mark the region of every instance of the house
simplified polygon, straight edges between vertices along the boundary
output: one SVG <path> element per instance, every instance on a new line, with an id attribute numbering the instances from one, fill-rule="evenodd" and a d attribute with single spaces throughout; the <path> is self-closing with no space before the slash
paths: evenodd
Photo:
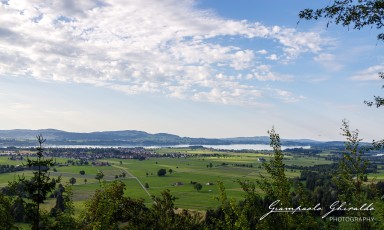
<path id="1" fill-rule="evenodd" d="M 257 159 L 259 160 L 257 161 L 261 162 L 265 162 L 266 161 L 265 158 L 261 157 Z"/>

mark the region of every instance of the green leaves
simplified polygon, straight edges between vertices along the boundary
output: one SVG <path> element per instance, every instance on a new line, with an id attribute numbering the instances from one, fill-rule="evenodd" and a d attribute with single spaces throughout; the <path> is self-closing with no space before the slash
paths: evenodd
<path id="1" fill-rule="evenodd" d="M 95 180 L 96 178 L 99 182 L 100 184 L 100 182 L 103 178 L 104 177 L 104 173 L 103 172 L 98 170 L 97 175 L 96 173 Z"/>
<path id="2" fill-rule="evenodd" d="M 374 101 L 365 101 L 363 102 L 369 106 L 373 106 L 374 105 L 378 108 L 382 106 L 384 106 L 384 98 L 383 98 L 379 96 L 374 96 Z M 380 72 L 379 75 L 380 78 L 383 79 L 384 79 L 384 72 Z M 384 34 L 382 34 L 382 40 L 384 40 Z M 384 85 L 381 87 L 384 88 Z"/>
<path id="3" fill-rule="evenodd" d="M 326 18 L 328 21 L 327 26 L 332 23 L 339 24 L 349 28 L 350 26 L 354 29 L 359 30 L 367 26 L 372 28 L 375 27 L 378 31 L 382 28 L 384 24 L 384 1 L 380 0 L 361 0 L 357 3 L 352 0 L 338 0 L 334 1 L 331 1 L 330 4 L 322 8 L 314 10 L 315 9 L 305 9 L 299 12 L 299 18 L 307 20 L 317 20 L 321 18 Z M 380 33 L 376 36 L 378 40 L 384 41 L 384 33 Z"/>
<path id="4" fill-rule="evenodd" d="M 10 209 L 11 211 L 11 198 L 10 200 L 7 196 L 6 198 L 0 191 L 0 218 L 1 222 L 0 229 L 17 229 L 13 226 L 14 222 L 14 218 L 11 214 Z"/>
<path id="5" fill-rule="evenodd" d="M 366 170 L 369 162 L 363 158 L 364 151 L 365 149 L 359 146 L 361 139 L 358 137 L 359 131 L 355 130 L 351 131 L 347 120 L 343 120 L 341 130 L 343 131 L 342 135 L 346 138 L 345 145 L 345 150 L 339 163 L 339 167 L 337 175 L 333 178 L 340 192 L 339 197 L 340 201 L 347 202 L 354 207 L 361 207 L 365 203 L 369 203 L 366 190 L 371 188 L 363 185 L 364 181 L 367 176 Z M 371 213 L 370 212 L 359 210 L 361 211 L 353 212 L 353 215 L 360 217 L 370 217 Z M 360 229 L 370 229 L 371 225 L 370 222 L 359 222 L 358 224 Z"/>
<path id="6" fill-rule="evenodd" d="M 273 198 L 280 199 L 283 203 L 288 204 L 288 199 L 290 186 L 287 178 L 285 174 L 285 166 L 283 162 L 284 156 L 281 149 L 280 139 L 279 135 L 275 131 L 273 127 L 272 130 L 268 132 L 270 136 L 270 145 L 273 149 L 274 154 L 273 159 L 269 162 L 264 162 L 263 165 L 267 172 L 270 176 L 270 179 L 263 176 L 261 180 L 257 181 L 261 189 L 269 196 Z"/>
<path id="7" fill-rule="evenodd" d="M 123 197 L 125 188 L 125 184 L 120 181 L 115 181 L 110 184 L 106 185 L 101 189 L 96 190 L 96 191 L 92 198 L 86 204 L 86 211 L 82 214 L 83 220 L 83 224 L 87 225 L 87 229 L 116 229 L 119 220 L 122 212 Z"/>

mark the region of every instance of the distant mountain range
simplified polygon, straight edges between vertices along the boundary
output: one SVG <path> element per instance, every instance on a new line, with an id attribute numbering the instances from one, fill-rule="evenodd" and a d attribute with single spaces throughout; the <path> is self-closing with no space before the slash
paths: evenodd
<path id="1" fill-rule="evenodd" d="M 269 137 L 265 136 L 225 138 L 199 138 L 181 137 L 176 135 L 165 133 L 161 133 L 151 134 L 146 132 L 134 130 L 116 131 L 108 131 L 84 133 L 67 132 L 62 130 L 50 129 L 31 130 L 25 129 L 17 129 L 13 130 L 0 130 L 0 146 L 6 147 L 9 146 L 36 146 L 36 135 L 42 134 L 45 139 L 47 139 L 46 145 L 84 145 L 119 146 L 140 146 L 163 145 L 218 145 L 241 144 L 269 144 Z M 306 139 L 293 140 L 289 139 L 281 139 L 282 145 L 293 146 L 321 145 L 323 142 Z"/>

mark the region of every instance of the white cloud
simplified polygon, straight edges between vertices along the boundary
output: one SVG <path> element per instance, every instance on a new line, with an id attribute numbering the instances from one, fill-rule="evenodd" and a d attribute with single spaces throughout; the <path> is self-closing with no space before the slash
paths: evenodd
<path id="1" fill-rule="evenodd" d="M 319 54 L 320 55 L 314 57 L 314 60 L 320 62 L 327 61 L 325 62 L 334 61 L 334 56 L 335 55 L 326 53 L 323 53 Z"/>
<path id="2" fill-rule="evenodd" d="M 272 71 L 272 67 L 269 65 L 258 65 L 260 66 L 256 66 L 247 76 L 247 79 L 256 79 L 260 81 L 288 81 L 292 80 L 292 76 L 280 74 Z"/>
<path id="3" fill-rule="evenodd" d="M 321 51 L 321 45 L 323 44 L 324 40 L 320 37 L 318 33 L 312 32 L 298 32 L 294 29 L 286 28 L 288 29 L 281 28 L 276 26 L 271 30 L 272 37 L 276 38 L 281 44 L 285 46 L 283 49 L 284 51 L 284 55 L 287 60 L 291 60 L 295 58 L 302 53 L 307 52 L 313 52 L 315 53 Z"/>
<path id="4" fill-rule="evenodd" d="M 300 101 L 306 99 L 306 97 L 301 95 L 294 95 L 294 93 L 284 90 L 278 89 L 274 89 L 275 93 L 276 93 L 276 97 L 280 99 L 284 102 L 288 103 L 292 103 Z"/>
<path id="5" fill-rule="evenodd" d="M 355 75 L 351 77 L 352 80 L 359 81 L 372 81 L 381 80 L 381 79 L 378 75 L 379 72 L 384 72 L 384 65 L 376 65 L 368 68 L 355 74 Z"/>
<path id="6" fill-rule="evenodd" d="M 155 93 L 178 98 L 236 104 L 254 104 L 261 91 L 251 79 L 266 80 L 282 80 L 287 78 L 272 71 L 270 67 L 265 71 L 259 69 L 264 65 L 256 62 L 255 54 L 268 54 L 266 50 L 252 50 L 233 45 L 225 45 L 212 41 L 218 38 L 242 37 L 246 39 L 269 39 L 278 43 L 281 54 L 273 54 L 268 57 L 273 60 L 279 59 L 292 61 L 303 52 L 319 52 L 324 41 L 317 33 L 298 32 L 294 28 L 268 27 L 258 23 L 223 19 L 209 12 L 197 9 L 192 0 L 184 1 L 171 0 L 157 1 L 149 1 L 133 0 L 129 1 L 113 0 L 106 1 L 98 0 L 66 1 L 10 0 L 6 3 L 1 3 L 0 12 L 0 76 L 31 76 L 37 79 L 90 84 L 109 88 L 131 94 L 148 93 Z M 249 82 L 239 80 L 239 70 L 248 78 Z M 226 76 L 220 79 L 216 77 L 221 74 Z"/>
<path id="7" fill-rule="evenodd" d="M 275 61 L 279 59 L 277 55 L 275 54 L 271 54 L 271 55 L 267 57 L 267 59 Z"/>
<path id="8" fill-rule="evenodd" d="M 320 53 L 319 55 L 314 57 L 314 60 L 322 65 L 328 69 L 335 70 L 333 71 L 337 71 L 341 69 L 342 69 L 343 65 L 340 64 L 336 59 L 335 55 L 327 53 Z"/>
<path id="9" fill-rule="evenodd" d="M 268 51 L 264 49 L 257 51 L 258 54 L 263 54 L 264 55 L 268 53 Z"/>

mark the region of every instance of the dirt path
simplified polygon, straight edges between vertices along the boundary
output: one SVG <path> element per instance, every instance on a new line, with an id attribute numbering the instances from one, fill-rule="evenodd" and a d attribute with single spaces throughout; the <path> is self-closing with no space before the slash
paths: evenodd
<path id="1" fill-rule="evenodd" d="M 149 192 L 148 191 L 137 177 L 136 177 L 125 168 L 120 166 L 114 165 L 112 165 L 112 166 L 120 169 L 126 172 L 127 174 L 128 176 L 129 174 L 129 178 L 134 179 L 138 180 L 137 181 L 148 195 L 151 199 L 151 196 Z"/>

